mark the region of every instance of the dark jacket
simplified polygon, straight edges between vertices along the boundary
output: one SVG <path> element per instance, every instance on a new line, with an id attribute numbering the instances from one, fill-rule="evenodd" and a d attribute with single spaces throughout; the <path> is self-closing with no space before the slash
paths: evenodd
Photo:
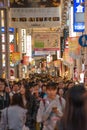
<path id="1" fill-rule="evenodd" d="M 4 92 L 3 91 L 3 95 L 4 96 L 0 95 L 0 110 L 1 110 L 9 106 L 10 102 L 10 97 L 8 93 Z"/>
<path id="2" fill-rule="evenodd" d="M 27 108 L 28 112 L 27 113 L 26 126 L 27 126 L 31 129 L 29 130 L 35 130 L 36 125 L 36 121 L 37 109 L 37 103 L 35 97 L 33 95 L 29 94 L 29 97 L 27 99 Z"/>

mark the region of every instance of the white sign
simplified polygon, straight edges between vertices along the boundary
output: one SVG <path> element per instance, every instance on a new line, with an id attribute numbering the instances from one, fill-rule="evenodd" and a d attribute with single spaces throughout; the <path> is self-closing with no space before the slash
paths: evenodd
<path id="1" fill-rule="evenodd" d="M 82 0 L 76 0 L 76 3 L 82 3 L 84 1 Z"/>
<path id="2" fill-rule="evenodd" d="M 82 12 L 83 12 L 84 7 L 80 5 L 76 7 L 77 9 L 76 13 L 77 11 L 77 13 Z"/>
<path id="3" fill-rule="evenodd" d="M 57 8 L 52 7 L 50 8 L 11 8 L 10 11 L 10 20 L 11 26 L 18 28 L 18 27 L 23 28 L 27 28 L 32 27 L 30 28 L 35 27 L 54 27 L 58 26 L 57 27 L 61 25 L 61 11 L 60 7 L 55 7 Z"/>
<path id="4" fill-rule="evenodd" d="M 42 56 L 45 55 L 43 56 L 50 55 L 55 55 L 55 51 L 35 51 L 35 56 Z"/>
<path id="5" fill-rule="evenodd" d="M 22 53 L 26 53 L 26 29 L 21 29 L 21 37 L 22 49 Z"/>

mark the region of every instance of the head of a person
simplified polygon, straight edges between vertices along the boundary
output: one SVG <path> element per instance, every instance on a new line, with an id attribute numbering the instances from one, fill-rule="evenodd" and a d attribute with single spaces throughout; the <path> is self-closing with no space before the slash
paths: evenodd
<path id="1" fill-rule="evenodd" d="M 23 102 L 21 94 L 14 94 L 12 97 L 12 101 L 11 105 L 14 106 L 18 106 L 23 107 Z"/>
<path id="2" fill-rule="evenodd" d="M 48 85 L 44 84 L 43 84 L 42 88 L 42 92 L 45 93 L 46 93 L 46 86 Z"/>
<path id="3" fill-rule="evenodd" d="M 0 78 L 0 92 L 3 92 L 5 90 L 6 84 L 5 80 L 2 78 Z"/>
<path id="4" fill-rule="evenodd" d="M 20 91 L 19 90 L 19 84 L 18 83 L 14 83 L 13 87 L 13 91 L 16 92 Z"/>
<path id="5" fill-rule="evenodd" d="M 61 89 L 60 88 L 58 92 L 59 96 L 63 97 L 64 91 L 62 88 Z"/>
<path id="6" fill-rule="evenodd" d="M 35 83 L 34 86 L 34 90 L 33 94 L 37 97 L 39 97 L 39 87 L 37 83 Z"/>
<path id="7" fill-rule="evenodd" d="M 72 88 L 75 84 L 73 81 L 69 81 L 68 84 L 67 88 L 68 86 L 68 89 Z"/>
<path id="8" fill-rule="evenodd" d="M 33 94 L 34 90 L 34 82 L 29 82 L 27 85 L 31 94 Z"/>
<path id="9" fill-rule="evenodd" d="M 64 89 L 64 82 L 62 80 L 60 83 L 59 81 L 58 88 L 62 89 L 63 87 Z"/>
<path id="10" fill-rule="evenodd" d="M 63 120 L 64 130 L 86 130 L 86 115 L 85 117 L 86 113 L 83 111 L 85 110 L 84 107 L 85 101 L 83 97 L 84 93 L 85 93 L 85 89 L 84 86 L 82 86 L 78 84 L 79 85 L 75 85 L 69 89 L 67 95 L 66 100 L 66 104 L 65 111 L 63 116 Z"/>
<path id="11" fill-rule="evenodd" d="M 25 95 L 26 91 L 26 89 L 24 85 L 21 85 L 20 92 L 20 93 L 22 96 Z"/>
<path id="12" fill-rule="evenodd" d="M 53 99 L 55 99 L 57 92 L 57 88 L 56 83 L 52 82 L 49 82 L 46 87 L 46 91 L 47 91 L 48 98 Z"/>

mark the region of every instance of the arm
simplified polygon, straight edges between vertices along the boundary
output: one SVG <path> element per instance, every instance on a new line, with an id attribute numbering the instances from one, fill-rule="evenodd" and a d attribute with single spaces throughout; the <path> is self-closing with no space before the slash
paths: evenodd
<path id="1" fill-rule="evenodd" d="M 52 103 L 50 104 L 49 105 L 45 110 L 44 108 L 42 119 L 43 117 L 43 121 L 46 121 L 49 117 L 52 111 L 53 106 Z"/>

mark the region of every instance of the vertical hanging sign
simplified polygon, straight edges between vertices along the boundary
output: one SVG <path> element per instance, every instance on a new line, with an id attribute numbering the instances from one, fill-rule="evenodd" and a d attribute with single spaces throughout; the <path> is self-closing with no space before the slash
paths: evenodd
<path id="1" fill-rule="evenodd" d="M 74 25 L 73 29 L 74 27 L 74 32 L 83 32 L 85 28 L 85 20 L 84 22 L 85 15 L 84 17 L 85 13 L 85 8 L 84 4 L 85 0 L 74 0 L 74 8 L 73 12 L 74 16 L 74 20 L 73 27 Z"/>

